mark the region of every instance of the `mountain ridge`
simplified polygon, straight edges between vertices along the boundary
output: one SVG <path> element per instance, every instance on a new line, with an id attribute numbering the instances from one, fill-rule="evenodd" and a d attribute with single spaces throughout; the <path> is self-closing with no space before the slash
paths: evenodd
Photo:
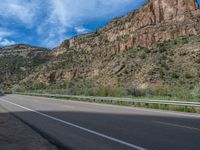
<path id="1" fill-rule="evenodd" d="M 0 57 L 8 56 L 11 55 L 15 56 L 32 57 L 39 57 L 46 56 L 46 58 L 49 52 L 49 49 L 36 46 L 34 46 L 27 44 L 12 44 L 14 45 L 5 46 L 0 48 Z"/>
<path id="2" fill-rule="evenodd" d="M 22 89 L 53 89 L 68 90 L 69 94 L 74 94 L 70 90 L 78 87 L 80 91 L 84 89 L 86 90 L 90 89 L 89 93 L 97 88 L 106 87 L 123 89 L 133 94 L 136 89 L 147 89 L 152 88 L 167 95 L 179 93 L 184 90 L 189 91 L 198 85 L 200 75 L 199 68 L 200 62 L 199 58 L 200 48 L 200 12 L 196 0 L 178 0 L 174 1 L 168 0 L 149 0 L 148 3 L 139 9 L 123 17 L 115 19 L 95 32 L 74 37 L 65 41 L 59 46 L 49 53 L 50 60 L 35 67 L 34 72 L 29 75 L 24 77 L 19 83 Z M 88 94 L 83 91 L 75 94 Z M 36 88 L 29 87 L 34 84 Z M 121 90 L 117 92 L 120 93 L 124 90 Z"/>
<path id="3" fill-rule="evenodd" d="M 43 48 L 26 44 L 15 44 L 13 45 L 6 46 L 0 48 L 0 88 L 7 88 L 19 83 L 19 81 L 26 77 L 27 76 L 33 71 L 35 67 L 49 60 L 50 58 L 49 51 L 47 48 Z"/>

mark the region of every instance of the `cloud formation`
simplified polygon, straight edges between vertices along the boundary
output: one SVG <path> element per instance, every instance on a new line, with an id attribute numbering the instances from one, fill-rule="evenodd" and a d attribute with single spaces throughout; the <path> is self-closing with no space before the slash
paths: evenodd
<path id="1" fill-rule="evenodd" d="M 15 41 L 9 40 L 5 38 L 0 37 L 0 46 L 4 46 L 11 45 L 15 44 Z"/>
<path id="2" fill-rule="evenodd" d="M 13 32 L 6 30 L 8 29 L 0 28 L 0 37 L 5 37 L 10 36 L 14 34 Z"/>
<path id="3" fill-rule="evenodd" d="M 92 31 L 101 26 L 113 18 L 119 16 L 123 15 L 140 6 L 145 3 L 146 0 L 88 0 L 90 1 L 82 0 L 18 0 L 5 0 L 0 2 L 0 19 L 2 20 L 0 23 L 0 29 L 5 27 L 8 31 L 18 33 L 15 36 L 7 34 L 7 33 L 0 30 L 0 37 L 5 41 L 7 36 L 14 38 L 12 41 L 21 42 L 26 42 L 30 44 L 37 44 L 41 46 L 52 47 L 56 46 L 65 39 L 69 38 L 75 35 L 80 34 L 86 33 Z"/>
<path id="4" fill-rule="evenodd" d="M 16 43 L 12 40 L 7 39 L 7 37 L 14 35 L 15 33 L 4 28 L 0 28 L 0 46 L 3 46 L 15 44 Z"/>
<path id="5" fill-rule="evenodd" d="M 37 17 L 38 12 L 38 9 L 37 9 L 39 5 L 38 0 L 31 1 L 23 0 L 5 0 L 0 2 L 1 7 L 0 10 L 0 17 L 5 19 L 9 19 L 23 24 L 30 25 L 33 23 L 34 17 Z"/>

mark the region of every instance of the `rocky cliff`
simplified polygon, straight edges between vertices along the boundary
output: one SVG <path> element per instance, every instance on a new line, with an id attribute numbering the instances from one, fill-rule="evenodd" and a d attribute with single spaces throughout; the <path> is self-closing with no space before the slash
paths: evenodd
<path id="1" fill-rule="evenodd" d="M 56 56 L 70 49 L 74 49 L 78 50 L 83 49 L 90 52 L 91 57 L 95 57 L 97 52 L 100 55 L 105 55 L 109 53 L 115 54 L 116 53 L 121 53 L 127 50 L 127 49 L 134 48 L 139 46 L 148 47 L 157 42 L 162 42 L 167 40 L 176 38 L 182 36 L 197 35 L 200 31 L 199 20 L 200 22 L 200 11 L 197 4 L 196 0 L 149 0 L 149 2 L 139 10 L 133 12 L 126 16 L 112 20 L 109 24 L 93 33 L 88 34 L 72 38 L 72 39 L 64 41 L 61 46 L 54 51 L 52 55 Z"/>

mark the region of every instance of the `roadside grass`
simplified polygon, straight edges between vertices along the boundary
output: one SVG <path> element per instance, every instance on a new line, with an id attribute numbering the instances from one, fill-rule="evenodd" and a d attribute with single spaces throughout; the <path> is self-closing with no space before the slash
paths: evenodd
<path id="1" fill-rule="evenodd" d="M 19 94 L 33 96 L 45 97 L 59 99 L 66 100 L 70 101 L 69 100 L 85 102 L 97 103 L 104 104 L 109 104 L 122 106 L 139 107 L 145 108 L 156 109 L 172 111 L 184 112 L 191 113 L 199 113 L 200 115 L 200 107 L 195 107 L 183 106 L 179 106 L 164 104 L 148 104 L 140 102 L 132 102 L 120 101 L 102 100 L 89 99 L 75 98 L 65 98 L 57 96 L 48 96 L 37 94 L 39 95 L 35 94 L 25 93 L 21 93 Z"/>
<path id="2" fill-rule="evenodd" d="M 94 87 L 91 85 L 87 83 L 86 85 L 82 86 L 83 85 L 77 86 L 77 85 L 69 87 L 66 84 L 62 87 L 53 87 L 53 89 L 50 85 L 48 88 L 32 88 L 27 90 L 26 88 L 16 86 L 13 88 L 9 90 L 1 90 L 7 93 L 17 93 L 15 92 L 24 93 L 39 93 L 43 94 L 48 93 L 54 94 L 69 95 L 83 95 L 88 96 L 115 97 L 132 98 L 143 99 L 168 100 L 185 101 L 196 102 L 200 102 L 200 87 L 199 85 L 197 86 L 193 89 L 175 88 L 168 87 L 164 88 L 156 88 L 140 89 L 134 88 L 114 87 L 104 86 Z M 35 84 L 31 84 L 32 87 Z"/>
<path id="3" fill-rule="evenodd" d="M 5 93 L 35 93 L 44 94 L 49 93 L 53 94 L 70 95 L 75 95 L 94 96 L 107 97 L 126 98 L 141 99 L 150 100 L 154 99 L 155 100 L 166 100 L 177 101 L 196 102 L 200 102 L 199 92 L 199 86 L 194 92 L 193 90 L 191 96 L 190 93 L 187 91 L 182 90 L 184 91 L 179 90 L 180 94 L 177 95 L 169 93 L 165 94 L 162 94 L 162 91 L 152 90 L 151 89 L 143 90 L 133 89 L 134 93 L 126 92 L 128 91 L 121 88 L 101 87 L 94 89 L 96 88 L 89 88 L 85 87 L 87 88 L 80 88 L 82 89 L 77 88 L 71 89 L 50 89 L 38 90 L 18 91 L 8 91 Z M 183 93 L 181 97 L 179 96 L 182 92 Z M 172 92 L 175 93 L 176 93 L 176 91 Z M 167 96 L 167 95 L 171 95 L 172 96 Z"/>

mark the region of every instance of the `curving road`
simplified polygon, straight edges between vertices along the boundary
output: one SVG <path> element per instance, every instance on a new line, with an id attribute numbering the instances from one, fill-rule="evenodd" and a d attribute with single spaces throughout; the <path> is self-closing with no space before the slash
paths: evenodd
<path id="1" fill-rule="evenodd" d="M 66 149 L 83 150 L 130 150 L 134 149 L 139 150 L 199 150 L 200 146 L 200 115 L 165 111 L 121 106 L 116 106 L 104 104 L 99 104 L 83 102 L 69 101 L 59 100 L 47 98 L 36 97 L 17 95 L 6 95 L 0 97 L 0 105 L 7 109 L 8 112 L 12 112 L 16 116 L 30 125 L 52 140 Z"/>

